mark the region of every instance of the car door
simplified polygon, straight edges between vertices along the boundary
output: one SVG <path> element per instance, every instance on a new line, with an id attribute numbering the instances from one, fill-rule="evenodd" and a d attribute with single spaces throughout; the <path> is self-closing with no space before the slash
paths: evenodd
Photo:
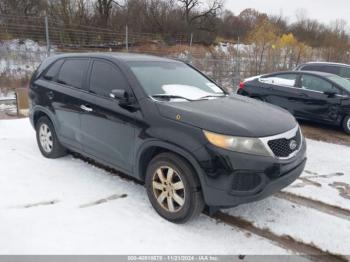
<path id="1" fill-rule="evenodd" d="M 90 84 L 89 92 L 83 95 L 84 104 L 81 105 L 86 109 L 81 119 L 81 127 L 83 131 L 83 146 L 84 152 L 125 172 L 131 172 L 132 168 L 135 143 L 135 125 L 136 119 L 141 117 L 140 111 L 136 110 L 131 110 L 120 105 L 117 100 L 110 97 L 111 90 L 116 89 L 122 89 L 132 93 L 127 80 L 117 65 L 106 60 L 100 59 L 95 59 L 90 69 Z"/>
<path id="2" fill-rule="evenodd" d="M 289 111 L 293 114 L 295 113 L 295 103 L 298 96 L 298 90 L 299 73 L 283 73 L 281 74 L 276 74 L 265 77 L 260 78 L 259 82 L 263 83 L 263 87 L 265 91 L 266 96 L 265 101 L 277 105 Z"/>
<path id="3" fill-rule="evenodd" d="M 89 58 L 66 58 L 60 70 L 56 80 L 58 90 L 64 95 L 61 104 L 62 110 L 58 113 L 56 113 L 59 124 L 59 132 L 62 142 L 68 145 L 72 148 L 78 151 L 82 151 L 81 140 L 81 131 L 80 116 L 83 111 L 80 107 L 81 101 L 82 90 L 87 89 L 86 81 L 87 73 L 89 66 Z"/>
<path id="4" fill-rule="evenodd" d="M 78 58 L 74 59 L 61 59 L 54 62 L 42 76 L 40 79 L 35 82 L 35 85 L 39 87 L 40 96 L 47 102 L 41 104 L 48 108 L 52 112 L 55 117 L 56 131 L 60 141 L 78 151 L 81 150 L 80 137 L 80 113 L 83 111 L 79 108 L 80 102 L 81 91 L 84 87 L 84 83 L 89 63 L 89 59 L 82 59 Z"/>
<path id="5" fill-rule="evenodd" d="M 340 90 L 335 87 L 331 82 L 319 76 L 307 74 L 302 74 L 300 83 L 301 85 L 299 97 L 299 105 L 300 105 L 298 109 L 300 116 L 307 119 L 325 122 L 332 122 L 336 121 L 340 113 L 340 108 L 341 98 L 337 95 L 330 95 L 324 93 L 327 92 L 332 92 L 338 94 L 340 93 Z"/>

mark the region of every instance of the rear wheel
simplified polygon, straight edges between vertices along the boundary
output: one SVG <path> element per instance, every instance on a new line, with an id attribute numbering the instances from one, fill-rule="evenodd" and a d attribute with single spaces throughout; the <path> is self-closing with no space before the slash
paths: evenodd
<path id="1" fill-rule="evenodd" d="M 46 158 L 58 158 L 63 156 L 67 154 L 67 152 L 65 148 L 61 145 L 57 138 L 57 136 L 52 123 L 49 119 L 48 117 L 44 116 L 37 121 L 36 126 L 36 136 L 38 145 L 41 152 Z"/>
<path id="2" fill-rule="evenodd" d="M 342 126 L 343 126 L 343 130 L 348 134 L 350 134 L 350 115 L 348 116 L 347 116 L 344 118 Z"/>
<path id="3" fill-rule="evenodd" d="M 162 153 L 155 157 L 150 163 L 147 169 L 146 178 L 146 186 L 149 199 L 152 205 L 159 215 L 171 222 L 176 223 L 184 223 L 197 216 L 203 211 L 204 203 L 201 191 L 199 190 L 200 184 L 198 180 L 197 175 L 189 164 L 183 159 L 175 154 L 169 153 Z"/>

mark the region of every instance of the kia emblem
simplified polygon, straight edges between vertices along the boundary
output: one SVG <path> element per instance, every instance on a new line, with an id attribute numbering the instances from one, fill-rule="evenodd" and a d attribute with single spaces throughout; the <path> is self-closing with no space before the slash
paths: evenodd
<path id="1" fill-rule="evenodd" d="M 296 149 L 298 145 L 296 141 L 295 140 L 291 140 L 289 144 L 290 149 L 294 151 Z"/>

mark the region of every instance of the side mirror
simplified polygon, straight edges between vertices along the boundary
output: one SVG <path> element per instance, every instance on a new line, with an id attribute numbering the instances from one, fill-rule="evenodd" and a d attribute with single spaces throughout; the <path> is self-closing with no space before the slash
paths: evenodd
<path id="1" fill-rule="evenodd" d="M 130 94 L 126 91 L 122 89 L 113 89 L 110 94 L 110 97 L 114 99 L 118 100 L 120 105 L 128 105 L 132 104 L 135 100 L 134 101 L 134 97 L 130 96 Z"/>
<path id="2" fill-rule="evenodd" d="M 332 91 L 324 91 L 324 94 L 328 96 L 329 97 L 334 97 L 337 93 L 338 92 Z"/>

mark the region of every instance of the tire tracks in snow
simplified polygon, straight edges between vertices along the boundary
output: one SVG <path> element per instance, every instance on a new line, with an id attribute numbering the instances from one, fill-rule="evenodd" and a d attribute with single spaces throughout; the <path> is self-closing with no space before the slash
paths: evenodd
<path id="1" fill-rule="evenodd" d="M 331 253 L 323 250 L 317 246 L 299 241 L 288 235 L 278 235 L 265 228 L 260 228 L 255 226 L 250 222 L 238 217 L 233 216 L 220 211 L 211 216 L 207 214 L 210 217 L 217 221 L 241 230 L 261 237 L 268 240 L 285 249 L 290 250 L 307 258 L 313 261 L 325 261 L 343 262 L 348 261 L 347 258 L 341 255 Z M 93 160 L 84 157 L 78 154 L 73 154 L 74 157 L 109 172 L 114 175 L 117 175 L 126 180 L 135 182 L 137 184 L 143 184 L 138 181 L 127 176 L 111 168 L 103 166 L 103 165 Z M 322 204 L 336 209 L 332 210 L 337 210 L 337 208 L 323 203 L 311 206 L 307 205 L 308 201 L 315 202 L 319 202 L 305 198 L 307 200 L 301 201 L 299 196 L 294 196 L 286 200 L 293 202 L 297 197 L 299 199 L 297 205 L 301 205 L 310 208 L 314 208 L 322 212 L 333 215 L 344 217 L 344 213 L 340 215 L 338 211 L 330 213 L 322 208 L 317 208 Z M 286 197 L 286 194 L 293 194 L 281 192 L 274 195 L 277 196 L 282 193 L 282 197 Z"/>
<path id="2" fill-rule="evenodd" d="M 108 197 L 100 199 L 96 201 L 91 202 L 86 204 L 80 205 L 79 208 L 85 208 L 98 205 L 114 200 L 127 197 L 127 194 L 123 194 L 119 195 L 120 194 L 115 194 L 113 195 L 112 195 Z"/>
<path id="3" fill-rule="evenodd" d="M 45 206 L 57 204 L 57 203 L 61 201 L 55 199 L 55 200 L 44 201 L 22 205 L 11 207 L 14 208 L 29 208 L 41 206 Z"/>
<path id="4" fill-rule="evenodd" d="M 253 223 L 239 217 L 233 216 L 220 211 L 215 214 L 216 215 L 210 216 L 214 219 L 225 224 L 242 230 L 269 240 L 281 247 L 292 251 L 313 261 L 325 261 L 343 262 L 348 261 L 346 257 L 328 252 L 324 251 L 316 246 L 312 244 L 308 244 L 301 241 L 297 240 L 292 237 L 288 235 L 278 235 L 274 233 L 267 228 L 260 228 L 253 225 Z"/>
<path id="5" fill-rule="evenodd" d="M 350 221 L 350 210 L 335 206 L 316 200 L 315 200 L 291 193 L 282 191 L 275 194 L 274 196 L 281 199 L 286 200 L 295 204 L 303 206 L 308 208 L 312 208 L 318 211 Z"/>

